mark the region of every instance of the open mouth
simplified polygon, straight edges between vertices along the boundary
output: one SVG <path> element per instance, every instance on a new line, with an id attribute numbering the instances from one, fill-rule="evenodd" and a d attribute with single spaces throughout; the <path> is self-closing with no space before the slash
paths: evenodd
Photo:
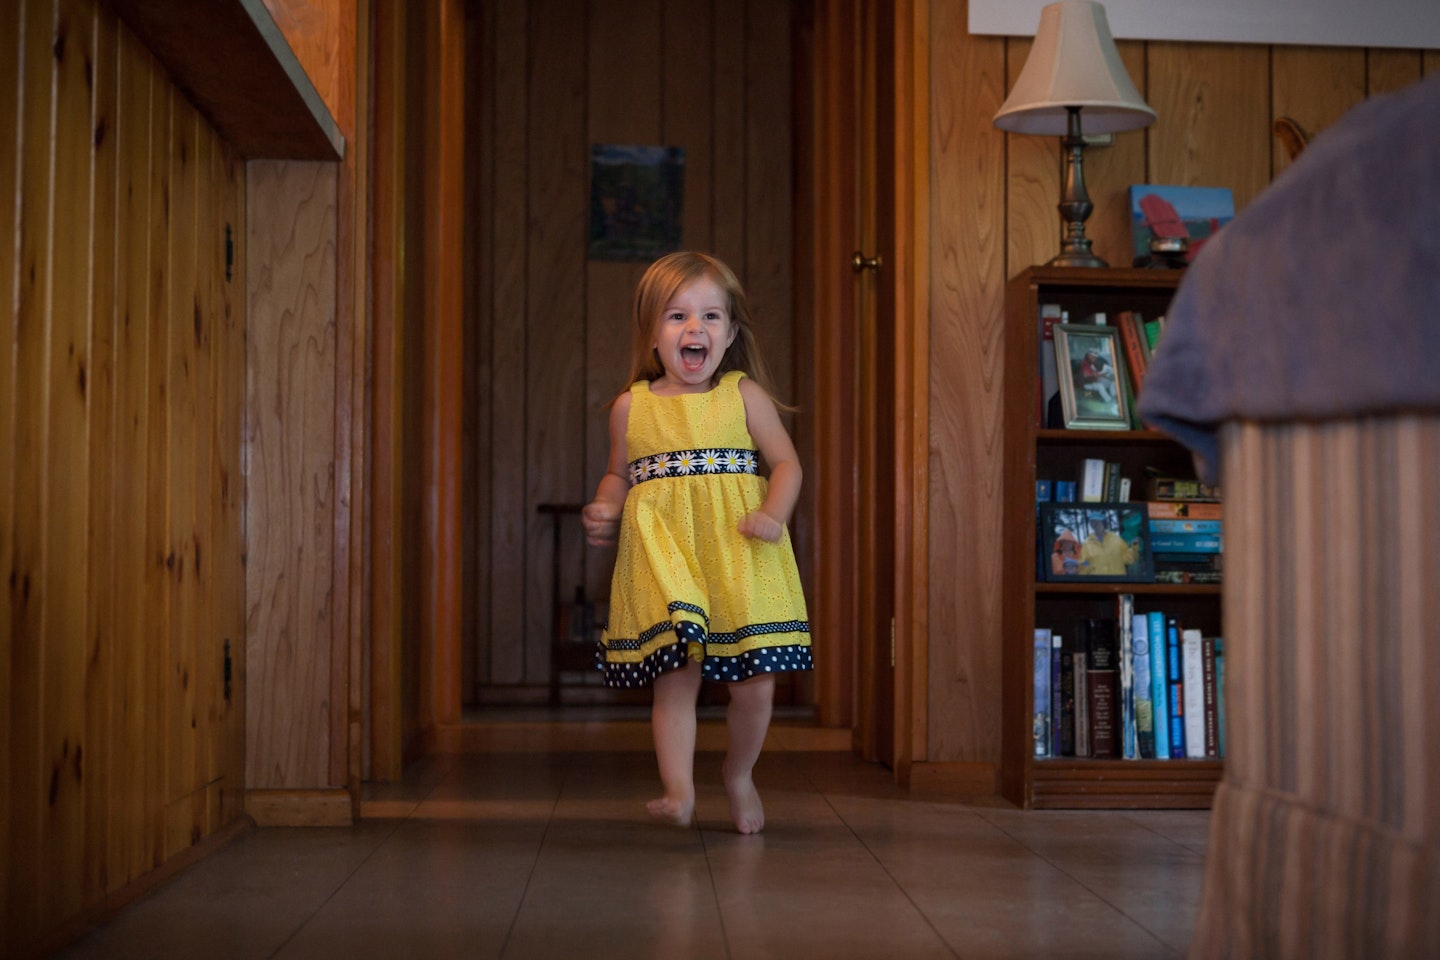
<path id="1" fill-rule="evenodd" d="M 698 371 L 702 369 L 708 356 L 708 348 L 702 345 L 692 344 L 681 348 L 681 360 L 686 369 L 692 371 Z"/>

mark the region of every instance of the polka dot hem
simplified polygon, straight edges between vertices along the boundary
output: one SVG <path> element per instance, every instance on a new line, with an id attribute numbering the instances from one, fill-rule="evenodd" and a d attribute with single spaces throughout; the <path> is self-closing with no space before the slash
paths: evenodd
<path id="1" fill-rule="evenodd" d="M 616 662 L 606 660 L 606 645 L 602 644 L 597 648 L 596 667 L 602 671 L 606 686 L 621 688 L 636 688 L 649 685 L 663 673 L 681 668 L 691 659 L 700 662 L 702 681 L 738 682 L 760 674 L 814 670 L 812 652 L 809 643 L 759 647 L 731 655 L 706 652 L 706 645 L 734 641 L 742 637 L 788 633 L 808 634 L 808 624 L 802 621 L 751 625 L 726 635 L 731 640 L 722 640 L 720 635 L 707 636 L 703 627 L 693 622 L 681 621 L 677 624 L 657 624 L 651 636 L 672 628 L 677 634 L 676 642 L 657 649 L 638 662 Z M 610 639 L 608 650 L 639 649 L 642 641 Z"/>

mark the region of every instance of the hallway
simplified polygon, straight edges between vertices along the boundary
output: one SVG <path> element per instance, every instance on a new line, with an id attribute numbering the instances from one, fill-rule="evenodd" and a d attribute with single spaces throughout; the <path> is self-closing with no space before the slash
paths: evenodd
<path id="1" fill-rule="evenodd" d="M 886 769 L 858 761 L 848 751 L 849 734 L 777 718 L 755 774 L 768 817 L 764 834 L 747 838 L 732 831 L 718 774 L 724 733 L 720 713 L 704 708 L 697 761 L 698 828 L 683 830 L 649 823 L 642 807 L 658 788 L 643 712 L 601 721 L 593 712 L 515 714 L 464 726 L 453 751 L 422 760 L 401 785 L 366 787 L 362 822 L 351 828 L 252 829 L 59 954 L 67 960 L 113 960 L 371 958 L 551 960 L 555 958 L 826 958 L 1183 958 L 1198 907 L 1208 811 L 1020 812 L 997 800 L 971 806 L 914 801 L 893 785 Z"/>

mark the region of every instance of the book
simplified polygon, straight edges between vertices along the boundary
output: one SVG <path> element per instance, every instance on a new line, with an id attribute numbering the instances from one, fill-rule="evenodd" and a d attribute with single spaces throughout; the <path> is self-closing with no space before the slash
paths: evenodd
<path id="1" fill-rule="evenodd" d="M 1054 501 L 1059 502 L 1074 502 L 1076 498 L 1076 485 L 1075 481 L 1062 480 L 1055 480 L 1053 484 Z"/>
<path id="2" fill-rule="evenodd" d="M 1102 499 L 1107 502 L 1116 502 L 1121 500 L 1120 493 L 1120 486 L 1122 465 L 1116 462 L 1105 461 L 1104 466 L 1104 495 Z"/>
<path id="3" fill-rule="evenodd" d="M 1172 519 L 1223 520 L 1223 503 L 1216 501 L 1151 500 L 1146 502 L 1147 516 L 1153 521 Z"/>
<path id="4" fill-rule="evenodd" d="M 1089 639 L 1089 652 L 1087 658 L 1086 679 L 1089 708 L 1088 712 L 1090 756 L 1100 760 L 1118 757 L 1119 734 L 1117 712 L 1117 666 L 1118 652 L 1116 620 L 1111 618 L 1089 618 L 1087 624 Z"/>
<path id="5" fill-rule="evenodd" d="M 1223 520 L 1217 519 L 1158 518 L 1150 517 L 1148 524 L 1151 533 L 1202 533 L 1219 534 L 1223 532 Z"/>
<path id="6" fill-rule="evenodd" d="M 1083 758 L 1091 756 L 1090 729 L 1090 703 L 1088 679 L 1089 649 L 1090 639 L 1085 628 L 1085 621 L 1081 620 L 1077 625 L 1076 638 L 1072 656 L 1072 671 L 1074 694 L 1074 756 Z"/>
<path id="7" fill-rule="evenodd" d="M 1181 646 L 1181 628 L 1176 618 L 1166 618 L 1165 636 L 1166 640 L 1167 698 L 1169 746 L 1169 756 L 1174 759 L 1182 759 L 1187 756 L 1185 730 L 1183 664 Z"/>
<path id="8" fill-rule="evenodd" d="M 1152 358 L 1158 347 L 1163 329 L 1164 316 L 1143 322 L 1147 349 Z"/>
<path id="9" fill-rule="evenodd" d="M 1062 706 L 1063 702 L 1062 681 L 1062 653 L 1063 641 L 1061 635 L 1052 633 L 1050 656 L 1051 697 L 1051 720 L 1050 749 L 1052 758 L 1065 755 L 1066 744 L 1062 734 Z"/>
<path id="10" fill-rule="evenodd" d="M 1077 488 L 1079 502 L 1103 502 L 1106 498 L 1105 484 L 1106 480 L 1106 461 L 1099 458 L 1085 458 L 1082 463 Z"/>
<path id="11" fill-rule="evenodd" d="M 1044 628 L 1035 628 L 1034 633 L 1033 691 L 1034 695 L 1033 719 L 1034 757 L 1050 757 L 1050 703 L 1051 689 L 1050 676 L 1051 654 L 1051 630 Z"/>
<path id="12" fill-rule="evenodd" d="M 1152 705 L 1154 721 L 1155 755 L 1157 759 L 1168 759 L 1170 755 L 1169 734 L 1168 681 L 1165 617 L 1161 612 L 1153 611 L 1147 614 L 1147 630 L 1151 659 Z"/>
<path id="13" fill-rule="evenodd" d="M 1157 557 L 1163 554 L 1214 554 L 1223 552 L 1223 537 L 1216 533 L 1200 533 L 1156 532 L 1152 526 L 1149 547 Z"/>
<path id="14" fill-rule="evenodd" d="M 1131 385 L 1137 397 L 1142 390 L 1144 377 L 1147 369 L 1143 328 L 1143 317 L 1134 311 L 1121 311 L 1117 317 L 1117 323 Z"/>
<path id="15" fill-rule="evenodd" d="M 1185 627 L 1181 632 L 1182 670 L 1183 680 L 1186 758 L 1202 759 L 1206 756 L 1205 744 L 1206 740 L 1203 643 L 1202 631 Z"/>
<path id="16" fill-rule="evenodd" d="M 1211 639 L 1214 653 L 1214 666 L 1216 697 L 1217 731 L 1217 755 L 1222 758 L 1226 756 L 1226 741 L 1225 680 L 1225 662 L 1223 637 L 1218 636 Z"/>
<path id="17" fill-rule="evenodd" d="M 1219 502 L 1223 500 L 1220 486 L 1202 483 L 1198 480 L 1159 476 L 1152 476 L 1147 479 L 1147 498 L 1152 501 L 1173 501 L 1177 500 Z"/>
<path id="18" fill-rule="evenodd" d="M 1144 614 L 1133 614 L 1131 636 L 1133 667 L 1134 709 L 1137 758 L 1142 759 L 1154 759 L 1156 755 L 1152 684 L 1151 679 L 1151 659 L 1148 636 L 1148 616 Z"/>
<path id="19" fill-rule="evenodd" d="M 1038 340 L 1039 364 L 1037 426 L 1043 428 L 1057 425 L 1049 422 L 1049 412 L 1052 399 L 1058 399 L 1059 383 L 1056 355 L 1054 345 L 1053 328 L 1055 324 L 1065 322 L 1065 314 L 1059 304 L 1041 304 L 1040 309 Z"/>
<path id="20" fill-rule="evenodd" d="M 1036 498 L 1037 502 L 1049 502 L 1052 498 L 1052 485 L 1050 480 L 1046 479 L 1036 479 Z"/>
<path id="21" fill-rule="evenodd" d="M 1119 677 L 1120 755 L 1126 759 L 1137 759 L 1137 730 L 1135 714 L 1134 657 L 1132 632 L 1133 628 L 1133 594 L 1120 594 L 1117 603 L 1118 656 Z"/>
<path id="22" fill-rule="evenodd" d="M 1204 757 L 1217 759 L 1220 755 L 1219 734 L 1219 692 L 1216 668 L 1215 638 L 1206 636 L 1202 641 L 1202 670 L 1203 692 L 1204 738 Z"/>
<path id="23" fill-rule="evenodd" d="M 1074 677 L 1074 664 L 1075 642 L 1073 636 L 1067 641 L 1057 636 L 1054 640 L 1061 643 L 1061 690 L 1060 745 L 1056 756 L 1075 756 L 1075 727 L 1076 711 Z"/>

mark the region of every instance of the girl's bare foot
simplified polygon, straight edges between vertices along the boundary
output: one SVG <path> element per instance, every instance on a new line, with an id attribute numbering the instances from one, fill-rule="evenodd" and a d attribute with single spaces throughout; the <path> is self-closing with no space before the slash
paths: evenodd
<path id="1" fill-rule="evenodd" d="M 748 835 L 761 832 L 764 825 L 764 816 L 763 805 L 751 778 L 748 774 L 742 777 L 725 777 L 732 819 L 739 833 Z"/>
<path id="2" fill-rule="evenodd" d="M 655 819 L 681 827 L 688 827 L 692 821 L 694 803 L 684 803 L 665 796 L 647 802 L 646 806 L 648 813 Z"/>

